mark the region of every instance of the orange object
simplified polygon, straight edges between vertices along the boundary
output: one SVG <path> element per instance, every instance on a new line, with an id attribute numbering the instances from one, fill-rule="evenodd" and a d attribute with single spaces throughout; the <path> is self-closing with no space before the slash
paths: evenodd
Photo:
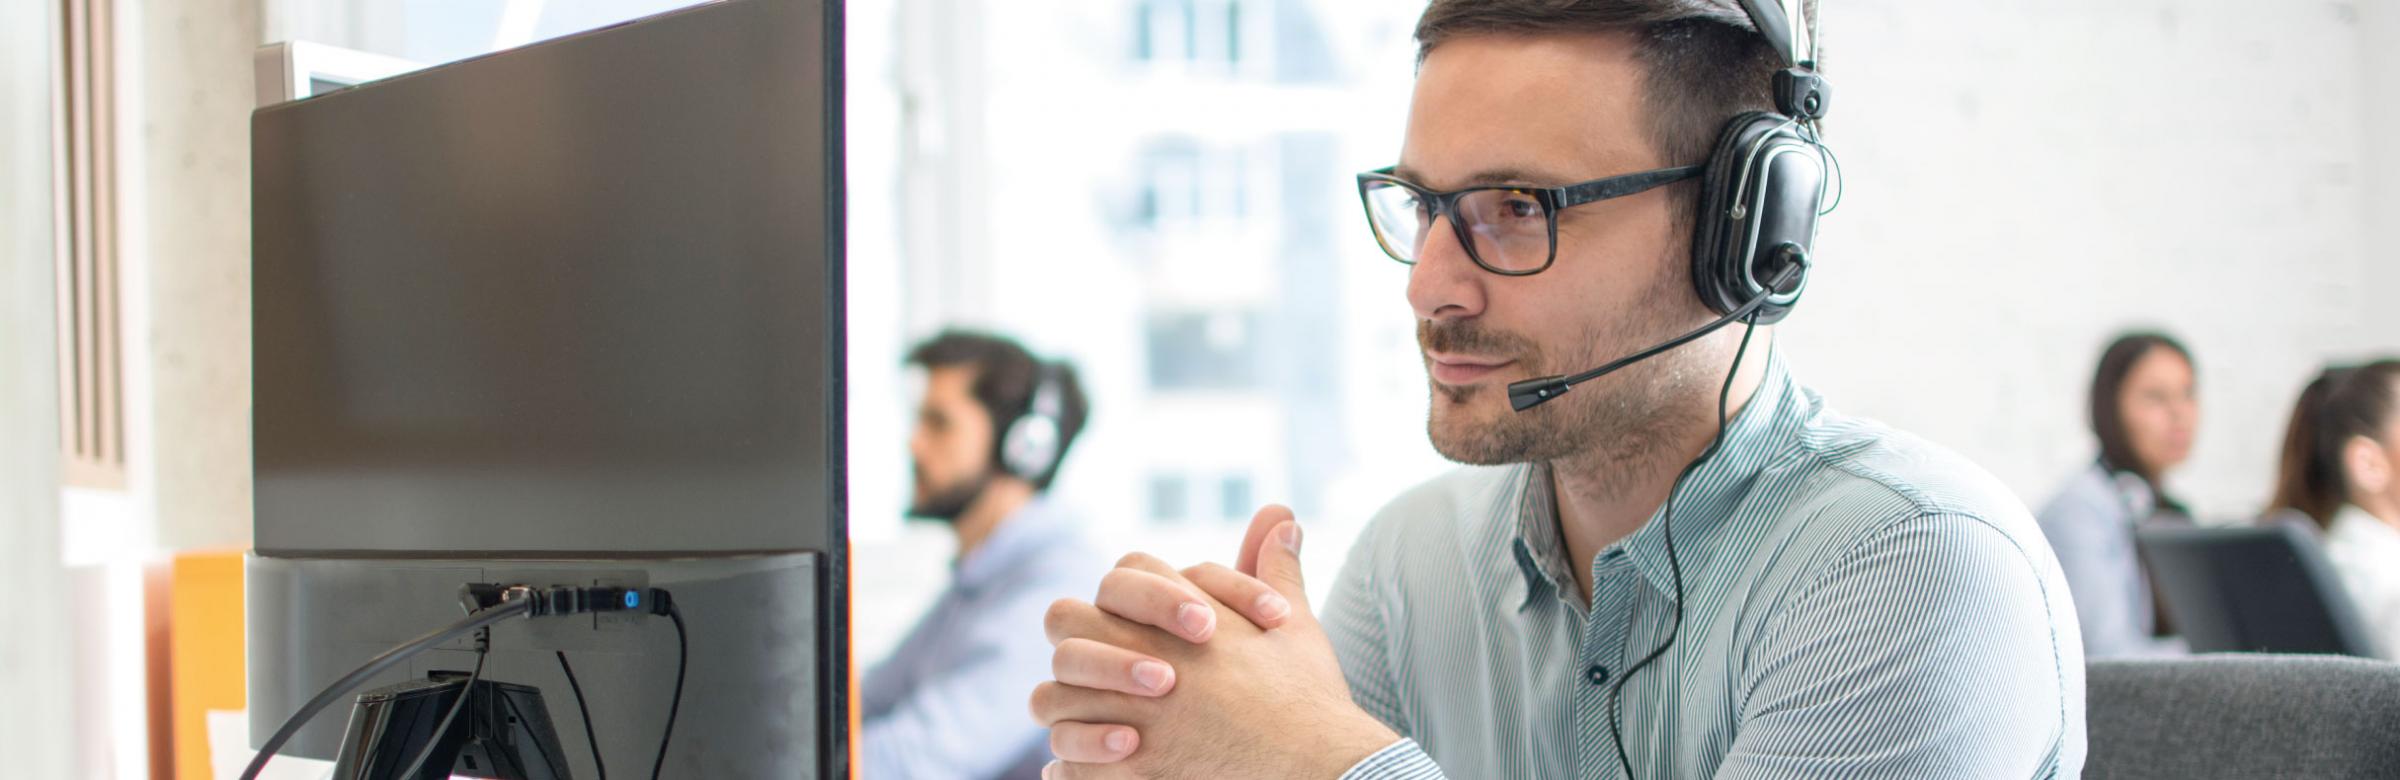
<path id="1" fill-rule="evenodd" d="M 213 777 L 207 737 L 206 713 L 211 710 L 240 710 L 246 708 L 244 549 L 180 552 L 173 559 L 170 605 L 171 635 L 170 681 L 175 777 L 187 780 L 204 780 Z"/>
<path id="2" fill-rule="evenodd" d="M 859 725 L 859 643 L 850 640 L 850 625 L 846 622 L 859 606 L 859 578 L 850 575 L 850 562 L 854 562 L 854 557 L 850 557 L 850 543 L 845 540 L 842 545 L 842 579 L 845 583 L 841 592 L 850 595 L 850 605 L 842 608 L 842 639 L 850 648 L 841 658 L 850 658 L 850 778 L 856 778 L 859 773 L 859 744 L 864 736 L 864 731 Z"/>

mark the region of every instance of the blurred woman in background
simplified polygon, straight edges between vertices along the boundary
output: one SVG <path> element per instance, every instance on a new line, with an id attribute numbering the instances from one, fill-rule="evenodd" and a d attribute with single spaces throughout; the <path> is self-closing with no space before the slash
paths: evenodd
<path id="1" fill-rule="evenodd" d="M 2330 368 L 2320 373 L 2302 392 L 2287 429 L 2273 510 L 2298 511 L 2324 528 L 2326 552 L 2384 658 L 2400 658 L 2400 360 L 2387 359 L 2359 366 Z"/>
<path id="2" fill-rule="evenodd" d="M 2198 419 L 2194 364 L 2188 351 L 2174 339 L 2158 333 L 2136 333 L 2119 336 L 2104 351 L 2091 384 L 2089 420 L 2100 447 L 2096 462 L 2076 473 L 2038 513 L 2038 520 L 2062 565 L 2079 615 L 2087 659 L 2181 653 L 2181 642 L 2172 639 L 2134 540 L 2135 528 L 2150 524 L 2190 524 L 2188 510 L 2163 490 L 2163 476 L 2187 460 L 2193 445 Z"/>

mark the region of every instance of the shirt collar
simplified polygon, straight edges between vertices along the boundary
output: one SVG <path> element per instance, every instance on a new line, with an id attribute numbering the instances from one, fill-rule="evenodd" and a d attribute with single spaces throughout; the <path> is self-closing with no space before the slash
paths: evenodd
<path id="1" fill-rule="evenodd" d="M 1036 498 L 1006 517 L 980 546 L 954 563 L 954 586 L 969 590 L 981 588 L 1057 543 L 1062 543 L 1071 530 L 1063 514 L 1055 511 L 1042 499 Z"/>
<path id="2" fill-rule="evenodd" d="M 1687 479 L 1674 497 L 1674 534 L 1678 560 L 1687 566 L 1706 555 L 1713 533 L 1740 503 L 1758 474 L 1799 435 L 1814 406 L 1791 376 L 1779 350 L 1769 349 L 1765 376 L 1749 402 L 1728 421 L 1722 448 Z M 1550 469 L 1546 462 L 1522 466 L 1519 496 L 1512 506 L 1517 516 L 1517 537 L 1512 548 L 1527 588 L 1518 610 L 1528 607 L 1544 586 L 1561 595 L 1574 587 L 1567 551 L 1560 536 Z M 1674 570 L 1667 558 L 1663 504 L 1639 530 L 1600 552 L 1590 565 L 1596 569 L 1614 552 L 1630 556 L 1632 565 L 1656 591 L 1674 597 Z"/>

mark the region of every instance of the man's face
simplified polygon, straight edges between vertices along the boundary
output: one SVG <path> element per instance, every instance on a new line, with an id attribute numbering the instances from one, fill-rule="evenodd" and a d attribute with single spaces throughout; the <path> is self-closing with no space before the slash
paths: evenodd
<path id="1" fill-rule="evenodd" d="M 1548 460 L 1582 454 L 1601 442 L 1625 452 L 1669 429 L 1661 407 L 1707 373 L 1694 364 L 1711 354 L 1706 348 L 1673 351 L 1576 388 L 1573 393 L 1521 414 L 1509 408 L 1504 387 L 1512 381 L 1582 371 L 1666 338 L 1706 317 L 1688 286 L 1688 234 L 1673 226 L 1671 187 L 1567 209 L 1557 213 L 1557 257 L 1550 268 L 1532 276 L 1506 277 L 1483 270 L 1468 257 L 1445 218 L 1431 227 L 1407 286 L 1432 389 L 1428 428 L 1437 451 L 1458 462 L 1486 464 Z M 1549 187 L 1699 161 L 1661 159 L 1645 131 L 1644 69 L 1633 57 L 1633 39 L 1615 33 L 1529 36 L 1472 35 L 1443 42 L 1430 51 L 1419 72 L 1397 175 L 1437 191 L 1503 183 Z"/>
<path id="2" fill-rule="evenodd" d="M 977 372 L 971 366 L 935 367 L 928 370 L 915 428 L 909 443 L 914 475 L 911 515 L 954 521 L 983 490 L 992 477 L 996 433 L 992 419 L 970 392 Z"/>

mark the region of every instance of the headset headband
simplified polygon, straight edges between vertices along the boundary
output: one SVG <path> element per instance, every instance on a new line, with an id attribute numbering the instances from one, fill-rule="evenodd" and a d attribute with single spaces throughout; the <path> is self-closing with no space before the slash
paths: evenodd
<path id="1" fill-rule="evenodd" d="M 1803 6 L 1804 0 L 1740 0 L 1742 5 L 1760 34 L 1766 38 L 1789 67 L 1813 69 L 1818 55 Z"/>

